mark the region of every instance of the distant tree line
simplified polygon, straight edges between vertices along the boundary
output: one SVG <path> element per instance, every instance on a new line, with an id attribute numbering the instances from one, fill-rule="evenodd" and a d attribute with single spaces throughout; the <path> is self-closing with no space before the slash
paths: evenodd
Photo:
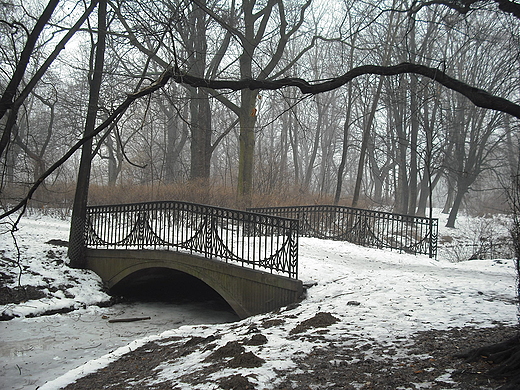
<path id="1" fill-rule="evenodd" d="M 355 206 L 369 204 L 388 208 L 400 213 L 425 215 L 432 198 L 450 214 L 448 224 L 452 227 L 467 194 L 499 189 L 517 163 L 518 125 L 511 115 L 520 117 L 516 100 L 518 77 L 518 19 L 504 1 L 416 2 L 403 1 L 361 2 L 346 0 L 334 3 L 245 0 L 241 2 L 167 0 L 150 2 L 130 1 L 94 1 L 88 4 L 70 1 L 51 1 L 46 5 L 8 1 L 0 12 L 1 88 L 2 139 L 0 143 L 3 203 L 7 211 L 14 200 L 10 196 L 22 198 L 50 167 L 45 184 L 78 182 L 76 205 L 82 210 L 88 199 L 89 182 L 109 186 L 121 184 L 177 183 L 211 180 L 235 187 L 239 206 L 248 206 L 252 192 L 267 193 L 291 187 Z M 90 139 L 81 143 L 83 157 L 69 152 L 81 137 Z M 68 151 L 71 157 L 62 164 L 60 160 Z M 26 188 L 21 194 L 11 189 Z"/>

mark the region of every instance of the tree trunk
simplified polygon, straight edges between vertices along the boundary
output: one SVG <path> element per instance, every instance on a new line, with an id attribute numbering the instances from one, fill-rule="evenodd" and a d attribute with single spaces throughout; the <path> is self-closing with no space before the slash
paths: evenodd
<path id="1" fill-rule="evenodd" d="M 415 214 L 416 212 L 418 196 L 418 168 L 417 153 L 418 155 L 417 145 L 419 129 L 419 106 L 418 102 L 419 98 L 418 80 L 416 75 L 409 75 L 410 81 L 409 87 L 410 105 L 409 111 L 410 113 L 410 165 L 408 189 L 409 191 L 409 196 L 407 208 L 409 214 Z M 416 62 L 417 45 L 416 44 L 416 25 L 414 19 L 411 17 L 412 25 L 409 30 L 409 56 L 408 61 L 413 63 Z"/>
<path id="2" fill-rule="evenodd" d="M 455 228 L 455 221 L 461 205 L 463 198 L 465 194 L 468 190 L 470 184 L 466 180 L 462 181 L 462 179 L 457 186 L 457 190 L 453 204 L 450 211 L 446 225 L 446 227 Z"/>
<path id="3" fill-rule="evenodd" d="M 167 102 L 159 101 L 159 107 L 166 117 L 165 134 L 165 145 L 164 168 L 164 179 L 166 183 L 173 183 L 179 178 L 180 174 L 181 151 L 182 151 L 187 141 L 189 132 L 188 124 L 184 121 L 179 121 L 174 109 L 171 109 Z M 185 105 L 185 110 L 183 114 L 186 118 L 188 115 L 189 105 Z M 175 103 L 170 101 L 169 103 L 172 107 Z"/>
<path id="4" fill-rule="evenodd" d="M 429 181 L 430 183 L 429 173 L 429 169 L 425 168 L 424 172 L 419 185 L 420 188 L 419 197 L 416 210 L 416 215 L 424 217 L 426 215 L 426 211 L 427 201 L 430 194 Z"/>
<path id="5" fill-rule="evenodd" d="M 241 102 L 239 110 L 240 127 L 239 144 L 239 161 L 237 186 L 238 198 L 239 204 L 243 207 L 251 206 L 252 196 L 255 142 L 255 135 L 254 131 L 257 117 L 256 104 L 256 99 L 258 94 L 258 90 L 243 89 L 240 94 Z M 252 78 L 253 56 L 258 43 L 255 38 L 255 19 L 253 12 L 255 1 L 243 1 L 242 6 L 244 14 L 244 39 L 242 42 L 242 52 L 239 59 L 240 73 L 241 78 Z"/>
<path id="6" fill-rule="evenodd" d="M 348 148 L 349 131 L 349 127 L 351 107 L 351 98 L 350 100 L 351 92 L 351 82 L 349 85 L 349 101 L 347 110 L 347 114 L 345 120 L 343 128 L 343 132 L 342 153 L 341 160 L 338 169 L 336 188 L 334 200 L 334 204 L 338 205 L 340 198 L 342 190 L 343 177 L 346 164 Z"/>
<path id="7" fill-rule="evenodd" d="M 238 185 L 238 192 L 239 202 L 242 207 L 249 207 L 251 203 L 253 181 L 255 138 L 256 110 L 255 104 L 258 91 L 243 90 L 241 94 L 240 134 L 239 139 L 239 158 Z"/>
<path id="8" fill-rule="evenodd" d="M 292 157 L 294 168 L 294 183 L 296 186 L 300 185 L 300 176 L 301 168 L 300 164 L 299 151 L 298 122 L 296 119 L 296 112 L 294 112 L 290 118 L 289 135 L 289 139 L 292 151 Z M 296 107 L 293 109 L 296 110 Z"/>
<path id="9" fill-rule="evenodd" d="M 408 213 L 412 214 L 416 213 L 418 194 L 418 167 L 417 154 L 418 152 L 417 147 L 419 128 L 419 120 L 418 116 L 419 110 L 417 99 L 418 88 L 417 87 L 417 77 L 411 74 L 410 93 L 410 113 L 411 117 L 410 150 L 410 156 L 409 189 L 409 198 Z"/>
<path id="10" fill-rule="evenodd" d="M 369 116 L 363 130 L 363 134 L 358 165 L 355 185 L 353 197 L 352 202 L 352 207 L 357 207 L 358 205 L 363 177 L 366 156 L 371 130 L 382 89 L 384 79 L 380 77 L 378 84 L 373 100 Z"/>
<path id="11" fill-rule="evenodd" d="M 290 118 L 290 113 L 286 113 L 282 117 L 282 129 L 280 137 L 280 151 L 279 174 L 279 179 L 278 184 L 283 186 L 288 184 L 287 177 L 288 179 L 288 169 L 287 164 L 288 160 L 289 146 L 288 137 L 289 127 L 288 123 L 291 119 Z"/>
<path id="12" fill-rule="evenodd" d="M 106 138 L 105 144 L 107 148 L 108 156 L 108 186 L 114 186 L 121 171 L 121 167 L 122 157 L 119 149 L 116 142 L 116 147 L 114 147 L 114 141 L 110 135 Z"/>
<path id="13" fill-rule="evenodd" d="M 349 83 L 347 90 L 347 99 L 346 116 L 343 128 L 342 149 L 341 161 L 338 167 L 337 180 L 335 192 L 334 203 L 336 205 L 338 204 L 341 196 L 343 182 L 343 178 L 345 169 L 348 152 L 348 143 L 350 124 L 351 117 L 353 104 L 352 85 L 354 83 Z M 356 33 L 352 38 L 350 53 L 349 58 L 349 68 L 353 68 L 354 58 L 354 52 L 357 35 Z"/>
<path id="14" fill-rule="evenodd" d="M 368 119 L 363 130 L 363 134 L 359 160 L 358 163 L 357 173 L 353 197 L 352 203 L 352 207 L 357 207 L 359 201 L 361 186 L 362 182 L 367 149 L 372 125 L 375 117 L 377 107 L 380 97 L 384 80 L 380 77 L 374 96 Z M 384 49 L 384 53 L 382 59 L 382 64 L 387 65 L 390 59 L 391 50 L 397 34 L 397 29 L 393 24 L 395 12 L 391 12 L 390 14 Z"/>
<path id="15" fill-rule="evenodd" d="M 81 268 L 85 266 L 84 252 L 85 246 L 85 235 L 86 213 L 92 156 L 92 139 L 90 139 L 82 146 L 82 151 L 74 201 L 71 220 L 71 225 L 68 254 L 71 267 L 77 268 Z M 107 4 L 106 0 L 100 0 L 98 10 L 98 38 L 95 55 L 95 61 L 92 78 L 90 85 L 89 101 L 85 125 L 84 136 L 90 135 L 95 129 L 104 62 L 105 45 L 106 35 L 106 10 Z"/>
<path id="16" fill-rule="evenodd" d="M 511 177 L 515 177 L 517 174 L 516 170 L 519 164 L 519 160 L 518 147 L 515 147 L 512 140 L 512 132 L 511 127 L 510 118 L 507 114 L 504 118 L 504 126 L 506 134 L 506 142 L 507 158 L 509 166 L 509 169 Z"/>
<path id="17" fill-rule="evenodd" d="M 212 153 L 211 140 L 212 131 L 210 102 L 206 94 L 199 90 L 192 95 L 190 102 L 191 112 L 191 162 L 190 179 L 194 180 L 199 179 L 209 179 L 210 175 L 210 166 Z"/>
<path id="18" fill-rule="evenodd" d="M 428 198 L 431 202 L 431 195 L 442 175 L 438 172 L 432 181 L 430 175 L 432 170 L 427 166 L 424 171 L 423 177 L 420 183 L 420 192 L 419 199 L 417 207 L 417 212 L 415 213 L 419 216 L 426 216 L 426 207 L 428 203 Z"/>
<path id="19" fill-rule="evenodd" d="M 407 166 L 407 158 L 408 142 L 404 124 L 404 107 L 398 107 L 406 103 L 398 97 L 398 102 L 394 102 L 394 109 L 392 110 L 394 115 L 395 125 L 398 139 L 397 158 L 398 172 L 396 193 L 395 197 L 396 211 L 397 213 L 406 214 L 408 213 L 409 193 Z M 398 96 L 401 94 L 398 91 Z"/>
<path id="20" fill-rule="evenodd" d="M 212 114 L 208 94 L 201 88 L 189 88 L 191 98 L 190 102 L 191 120 L 191 158 L 190 179 L 209 179 L 210 175 L 210 167 L 212 151 L 211 145 L 212 129 Z M 192 34 L 186 38 L 189 42 L 187 44 L 190 48 L 190 67 L 197 76 L 204 77 L 207 66 L 207 37 L 206 24 L 207 14 L 198 6 L 194 5 L 193 9 L 189 16 L 189 23 Z M 202 0 L 201 5 L 206 7 L 206 1 Z"/>
<path id="21" fill-rule="evenodd" d="M 388 182 L 388 176 L 393 167 L 392 156 L 392 151 L 388 147 L 385 153 L 387 159 L 381 167 L 377 166 L 376 151 L 373 138 L 370 143 L 369 150 L 370 148 L 369 157 L 370 169 L 372 178 L 373 188 L 372 200 L 377 204 L 383 204 L 386 198 L 388 198 L 388 194 L 383 194 L 383 190 L 386 182 Z M 388 188 L 388 183 L 386 183 L 386 187 Z"/>
<path id="22" fill-rule="evenodd" d="M 306 192 L 310 190 L 310 185 L 311 181 L 317 154 L 318 152 L 320 141 L 320 137 L 323 125 L 323 112 L 319 97 L 318 96 L 317 101 L 318 114 L 316 128 L 311 154 L 307 166 L 303 183 L 303 190 Z"/>
<path id="23" fill-rule="evenodd" d="M 449 173 L 448 172 L 447 183 L 447 194 L 446 199 L 442 212 L 444 214 L 449 214 L 453 202 L 455 190 L 453 184 L 453 180 L 449 177 Z"/>

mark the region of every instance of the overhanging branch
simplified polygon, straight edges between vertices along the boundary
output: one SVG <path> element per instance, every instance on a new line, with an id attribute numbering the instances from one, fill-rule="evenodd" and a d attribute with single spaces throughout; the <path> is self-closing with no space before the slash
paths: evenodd
<path id="1" fill-rule="evenodd" d="M 486 91 L 469 85 L 450 76 L 438 69 L 411 63 L 402 63 L 397 65 L 389 66 L 366 65 L 354 68 L 343 75 L 323 82 L 312 83 L 300 78 L 285 78 L 277 80 L 257 80 L 253 79 L 231 80 L 213 80 L 201 78 L 186 74 L 172 68 L 168 69 L 163 76 L 167 74 L 177 82 L 195 87 L 201 87 L 219 90 L 226 89 L 234 91 L 245 89 L 277 90 L 288 87 L 296 87 L 304 94 L 309 94 L 313 95 L 330 91 L 342 87 L 357 77 L 365 75 L 373 75 L 390 76 L 402 74 L 415 74 L 424 76 L 440 84 L 465 96 L 478 107 L 504 112 L 520 119 L 520 106 L 506 99 L 493 95 Z"/>
<path id="2" fill-rule="evenodd" d="M 477 106 L 506 113 L 520 119 L 520 106 L 506 99 L 493 95 L 486 91 L 469 85 L 451 77 L 437 69 L 410 63 L 403 63 L 393 66 L 386 66 L 366 65 L 355 68 L 341 76 L 324 82 L 312 83 L 300 78 L 285 78 L 277 80 L 257 80 L 253 79 L 233 80 L 213 80 L 193 76 L 183 72 L 176 67 L 169 67 L 155 82 L 135 93 L 129 94 L 123 103 L 99 126 L 87 137 L 82 138 L 61 158 L 48 169 L 33 185 L 24 199 L 16 206 L 0 215 L 0 220 L 27 206 L 28 202 L 42 182 L 75 153 L 85 142 L 105 129 L 124 112 L 135 100 L 151 94 L 165 86 L 172 78 L 175 82 L 197 87 L 202 87 L 217 90 L 227 89 L 234 91 L 245 89 L 258 90 L 276 90 L 288 87 L 296 87 L 304 94 L 317 94 L 327 92 L 341 87 L 357 77 L 368 74 L 386 76 L 391 76 L 401 74 L 414 74 L 421 75 L 439 83 L 447 88 L 460 93 L 465 96 Z"/>
<path id="3" fill-rule="evenodd" d="M 480 0 L 464 0 L 460 1 L 448 0 L 433 0 L 429 1 L 417 1 L 413 3 L 410 9 L 411 12 L 417 12 L 424 7 L 435 5 L 442 5 L 452 9 L 464 15 L 473 10 L 472 6 L 476 4 L 484 4 L 487 2 Z M 515 18 L 520 19 L 520 5 L 514 1 L 506 0 L 492 0 L 492 2 L 496 3 L 501 11 L 513 15 Z"/>

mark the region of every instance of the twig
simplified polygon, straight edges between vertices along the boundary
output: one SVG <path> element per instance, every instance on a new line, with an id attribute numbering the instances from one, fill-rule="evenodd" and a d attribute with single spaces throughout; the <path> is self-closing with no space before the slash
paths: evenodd
<path id="1" fill-rule="evenodd" d="M 10 228 L 10 233 L 13 240 L 14 245 L 16 249 L 16 259 L 15 261 L 19 270 L 18 279 L 18 286 L 21 287 L 21 279 L 23 271 L 23 269 L 21 263 L 21 254 L 19 246 L 17 242 L 16 236 L 15 233 L 18 229 L 18 220 L 17 222 L 13 224 L 11 230 Z M 26 298 L 27 300 L 27 295 Z"/>
<path id="2" fill-rule="evenodd" d="M 145 320 L 149 320 L 152 318 L 150 317 L 134 317 L 130 318 L 112 319 L 107 322 L 111 323 L 130 322 L 132 322 Z"/>

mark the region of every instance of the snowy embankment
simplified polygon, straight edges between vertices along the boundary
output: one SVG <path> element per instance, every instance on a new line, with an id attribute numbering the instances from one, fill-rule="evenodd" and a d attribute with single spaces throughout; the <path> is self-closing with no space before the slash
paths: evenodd
<path id="1" fill-rule="evenodd" d="M 309 287 L 306 299 L 296 307 L 253 317 L 231 324 L 182 326 L 176 329 L 137 340 L 127 346 L 95 359 L 44 385 L 39 389 L 56 389 L 102 367 L 151 340 L 161 343 L 175 343 L 188 338 L 216 336 L 212 350 L 201 350 L 162 364 L 157 369 L 154 378 L 147 378 L 147 384 L 157 381 L 174 380 L 179 387 L 192 388 L 190 384 L 183 385 L 182 377 L 188 373 L 192 375 L 212 363 L 204 362 L 215 349 L 225 346 L 229 341 L 250 337 L 252 328 L 261 328 L 267 342 L 261 345 L 247 347 L 247 351 L 266 361 L 259 367 L 234 369 L 225 367 L 207 376 L 201 388 L 218 389 L 218 379 L 237 374 L 248 377 L 261 388 L 270 388 L 276 384 L 276 370 L 293 368 L 293 359 L 309 353 L 318 346 L 324 348 L 331 342 L 358 343 L 373 340 L 388 346 L 419 331 L 433 329 L 446 329 L 465 326 L 486 327 L 495 323 L 514 324 L 517 320 L 515 297 L 516 276 L 512 260 L 502 259 L 469 261 L 454 263 L 441 256 L 436 260 L 423 256 L 416 256 L 360 247 L 347 243 L 304 238 L 300 239 L 299 278 Z M 69 270 L 64 264 L 55 264 L 46 256 L 51 249 L 43 243 L 52 238 L 65 239 L 66 222 L 43 218 L 29 218 L 24 221 L 18 236 L 24 265 L 28 267 L 22 278 L 22 284 L 41 283 L 41 276 L 34 275 L 34 281 L 30 274 L 33 267 L 44 267 L 36 272 L 58 283 L 68 283 L 61 279 L 67 272 L 72 273 L 82 291 L 70 290 L 74 298 L 56 297 L 0 307 L 0 312 L 7 310 L 22 317 L 32 310 L 36 315 L 41 306 L 61 307 L 67 298 L 75 301 L 67 303 L 81 306 L 108 299 L 99 289 L 100 285 L 97 277 L 86 271 Z M 337 321 L 324 328 L 311 326 L 302 328 L 303 321 L 315 318 L 317 313 L 326 313 Z M 8 236 L 1 238 L 4 257 L 12 257 L 13 249 L 9 249 Z M 440 232 L 444 237 L 452 232 Z"/>
<path id="2" fill-rule="evenodd" d="M 25 301 L 18 304 L 0 305 L 0 316 L 9 318 L 13 316 L 22 318 L 82 308 L 92 305 L 107 304 L 110 300 L 110 296 L 105 293 L 100 278 L 88 270 L 71 269 L 66 263 L 66 257 L 67 247 L 54 244 L 68 241 L 69 230 L 69 220 L 45 215 L 36 214 L 22 218 L 18 231 L 14 233 L 15 241 L 9 231 L 10 226 L 6 224 L 1 226 L 0 237 L 1 277 L 0 282 L 10 287 L 29 286 L 28 299 L 24 299 L 24 290 L 19 293 L 20 299 Z M 31 295 L 43 295 L 36 299 L 32 299 Z M 21 260 L 18 265 L 18 252 Z"/>

